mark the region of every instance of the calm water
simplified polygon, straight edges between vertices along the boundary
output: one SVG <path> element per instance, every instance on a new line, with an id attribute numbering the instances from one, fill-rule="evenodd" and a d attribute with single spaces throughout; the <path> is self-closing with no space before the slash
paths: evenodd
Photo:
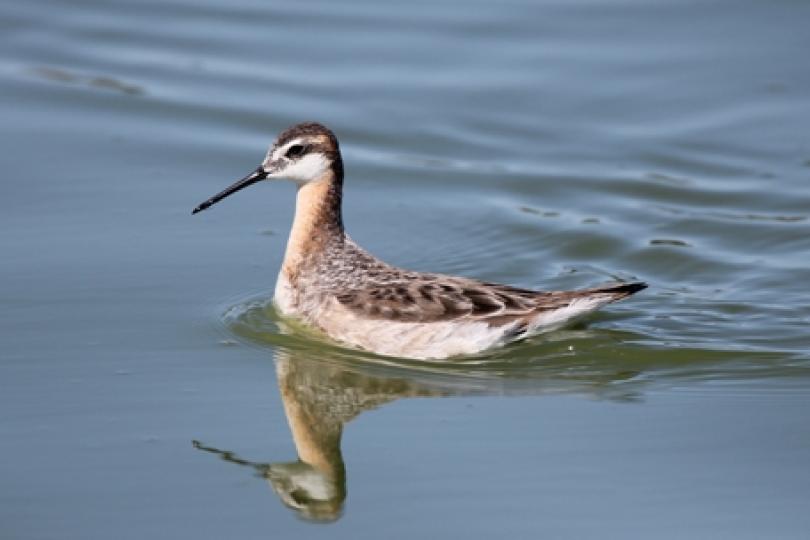
<path id="1" fill-rule="evenodd" d="M 810 527 L 810 236 L 810 4 L 795 1 L 637 2 L 441 2 L 437 3 L 206 1 L 10 1 L 0 3 L 0 254 L 0 537 L 9 539 L 208 538 L 679 538 L 806 538 Z M 482 356 L 448 363 L 383 360 L 314 341 L 301 332 L 283 333 L 268 303 L 293 211 L 292 185 L 259 185 L 192 219 L 194 205 L 255 167 L 271 139 L 288 124 L 311 119 L 331 125 L 341 139 L 347 166 L 346 223 L 353 237 L 379 256 L 403 266 L 543 288 L 572 288 L 620 278 L 644 279 L 650 289 L 571 328 Z"/>

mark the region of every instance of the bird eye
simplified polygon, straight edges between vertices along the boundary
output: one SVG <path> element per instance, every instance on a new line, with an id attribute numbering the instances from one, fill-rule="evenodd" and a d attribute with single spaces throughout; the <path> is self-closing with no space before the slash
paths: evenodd
<path id="1" fill-rule="evenodd" d="M 297 157 L 303 154 L 305 149 L 303 145 L 292 145 L 285 154 L 287 158 L 292 158 Z"/>

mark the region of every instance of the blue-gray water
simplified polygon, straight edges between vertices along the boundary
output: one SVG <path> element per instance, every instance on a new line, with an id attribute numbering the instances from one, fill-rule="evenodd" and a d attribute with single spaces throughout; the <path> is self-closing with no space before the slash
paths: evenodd
<path id="1" fill-rule="evenodd" d="M 12 539 L 213 538 L 806 538 L 810 527 L 810 245 L 810 4 L 793 1 L 637 2 L 559 1 L 387 3 L 357 0 L 343 2 L 185 1 L 10 1 L 0 4 L 0 499 L 0 537 Z M 268 143 L 284 127 L 304 119 L 322 121 L 338 133 L 347 166 L 345 222 L 354 239 L 393 264 L 542 288 L 574 288 L 625 277 L 646 280 L 651 288 L 570 328 L 483 356 L 446 364 L 377 359 L 280 332 L 268 303 L 293 211 L 292 185 L 258 185 L 193 218 L 190 209 L 258 164 Z"/>

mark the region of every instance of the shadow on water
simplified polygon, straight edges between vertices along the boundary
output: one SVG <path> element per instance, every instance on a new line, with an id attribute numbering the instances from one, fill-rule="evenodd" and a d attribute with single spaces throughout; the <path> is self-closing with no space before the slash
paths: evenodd
<path id="1" fill-rule="evenodd" d="M 326 523 L 341 518 L 347 494 L 347 473 L 340 447 L 344 425 L 363 413 L 399 399 L 497 395 L 578 394 L 592 398 L 631 402 L 643 400 L 644 393 L 659 388 L 702 382 L 743 382 L 750 379 L 804 377 L 810 374 L 801 364 L 792 369 L 782 353 L 725 351 L 656 347 L 644 343 L 648 337 L 631 332 L 581 327 L 553 333 L 479 357 L 467 358 L 450 363 L 383 358 L 336 347 L 308 331 L 279 318 L 267 301 L 256 300 L 233 308 L 225 315 L 225 323 L 235 334 L 264 349 L 268 344 L 273 347 L 279 391 L 298 456 L 295 462 L 262 462 L 243 459 L 232 452 L 193 440 L 194 448 L 215 454 L 225 461 L 253 469 L 258 477 L 266 479 L 284 504 L 306 520 Z"/>

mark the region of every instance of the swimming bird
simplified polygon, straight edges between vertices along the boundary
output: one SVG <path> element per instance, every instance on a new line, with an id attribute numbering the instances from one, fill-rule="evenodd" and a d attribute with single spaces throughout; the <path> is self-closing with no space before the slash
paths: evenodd
<path id="1" fill-rule="evenodd" d="M 337 138 L 331 130 L 318 123 L 303 123 L 285 129 L 270 147 L 261 165 L 242 179 L 199 205 L 191 213 L 196 214 L 234 193 L 265 179 L 288 179 L 297 183 L 296 210 L 281 269 L 275 287 L 274 302 L 280 314 L 300 320 L 342 343 L 381 355 L 421 359 L 439 359 L 472 354 L 538 333 L 558 328 L 575 318 L 646 288 L 643 282 L 614 283 L 574 291 L 537 291 L 462 277 L 405 270 L 381 261 L 356 244 L 345 232 L 341 209 L 344 168 Z"/>

